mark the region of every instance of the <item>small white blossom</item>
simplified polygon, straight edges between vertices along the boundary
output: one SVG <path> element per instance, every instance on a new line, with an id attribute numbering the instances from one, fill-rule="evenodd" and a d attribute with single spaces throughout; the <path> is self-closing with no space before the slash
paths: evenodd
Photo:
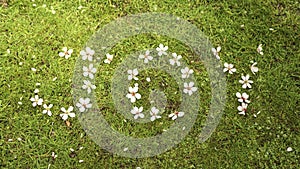
<path id="1" fill-rule="evenodd" d="M 253 83 L 253 81 L 248 79 L 251 77 L 247 74 L 248 75 L 244 76 L 242 74 L 242 80 L 238 80 L 240 81 L 238 82 L 242 84 L 242 88 L 246 89 L 247 87 L 250 88 L 251 88 L 251 83 Z"/>
<path id="2" fill-rule="evenodd" d="M 137 94 L 138 90 L 138 85 L 134 85 L 136 86 L 132 88 L 133 87 L 129 87 L 129 93 L 125 96 L 130 99 L 132 103 L 136 102 L 136 99 L 140 99 L 141 97 L 141 96 L 138 92 Z"/>
<path id="3" fill-rule="evenodd" d="M 30 99 L 33 103 L 32 102 L 33 107 L 36 107 L 38 105 L 42 105 L 43 101 L 44 100 L 38 97 L 40 96 L 36 95 L 35 96 L 35 97 Z"/>
<path id="4" fill-rule="evenodd" d="M 182 77 L 183 78 L 189 78 L 190 75 L 193 74 L 194 71 L 193 70 L 188 68 L 188 67 L 183 68 L 185 69 L 181 69 Z"/>
<path id="5" fill-rule="evenodd" d="M 83 80 L 84 84 L 82 87 L 82 89 L 86 89 L 89 95 L 89 92 L 90 94 L 92 89 L 96 89 L 96 86 L 92 84 L 89 80 Z"/>
<path id="6" fill-rule="evenodd" d="M 237 91 L 236 95 L 238 99 L 238 102 L 244 103 L 242 102 L 249 103 L 251 102 L 248 100 L 249 96 L 247 93 L 242 93 L 242 94 L 238 92 Z"/>
<path id="7" fill-rule="evenodd" d="M 83 76 L 86 76 L 84 77 L 89 76 L 89 78 L 93 79 L 94 77 L 94 73 L 96 73 L 97 69 L 93 67 L 93 64 L 90 64 L 89 67 L 87 67 L 83 66 Z"/>
<path id="8" fill-rule="evenodd" d="M 180 112 L 176 111 L 175 112 L 170 114 L 169 117 L 173 119 L 171 120 L 174 120 L 178 118 L 179 117 L 183 117 L 184 116 L 184 112 Z"/>
<path id="9" fill-rule="evenodd" d="M 34 92 L 36 95 L 39 91 L 39 89 L 35 89 Z"/>
<path id="10" fill-rule="evenodd" d="M 51 116 L 52 114 L 51 110 L 50 110 L 53 106 L 53 104 L 50 104 L 48 107 L 45 103 L 43 106 L 45 110 L 44 109 L 42 113 L 44 114 L 48 114 L 48 116 Z"/>
<path id="11" fill-rule="evenodd" d="M 197 87 L 194 87 L 194 82 L 190 82 L 188 85 L 188 83 L 184 83 L 184 90 L 183 91 L 184 93 L 188 93 L 190 95 L 194 94 L 192 93 L 196 91 L 197 91 Z"/>
<path id="12" fill-rule="evenodd" d="M 230 74 L 233 74 L 233 72 L 236 72 L 236 68 L 232 68 L 235 66 L 232 64 L 224 63 L 224 67 L 226 68 L 223 69 L 223 73 L 224 72 L 228 71 Z"/>
<path id="13" fill-rule="evenodd" d="M 176 62 L 177 66 L 180 66 L 181 65 L 179 61 L 180 58 L 181 60 L 182 56 L 180 55 L 175 54 L 177 53 L 172 53 L 173 58 L 169 60 L 169 61 L 171 65 L 175 65 Z"/>
<path id="14" fill-rule="evenodd" d="M 56 12 L 52 6 L 51 7 L 51 13 L 53 14 L 57 13 Z M 66 57 L 66 59 L 67 59 L 67 58 Z"/>
<path id="15" fill-rule="evenodd" d="M 294 150 L 290 147 L 288 147 L 286 151 L 289 152 L 293 151 Z"/>
<path id="16" fill-rule="evenodd" d="M 163 44 L 160 44 L 159 47 L 156 48 L 157 52 L 158 50 L 158 54 L 159 56 L 166 55 L 167 55 L 166 51 L 168 50 L 168 46 L 164 46 Z"/>
<path id="17" fill-rule="evenodd" d="M 68 106 L 70 107 L 66 110 L 63 106 L 61 109 L 62 113 L 63 112 L 65 113 L 60 114 L 60 118 L 61 116 L 63 120 L 67 120 L 69 116 L 73 118 L 74 116 L 75 118 L 75 113 L 72 113 L 73 109 L 74 109 L 73 106 Z"/>
<path id="18" fill-rule="evenodd" d="M 131 113 L 134 115 L 134 119 L 143 118 L 144 118 L 144 114 L 142 113 L 143 109 L 143 107 L 137 108 L 139 107 L 134 107 L 131 111 Z"/>
<path id="19" fill-rule="evenodd" d="M 216 48 L 218 49 L 212 48 L 213 55 L 219 60 L 220 60 L 219 53 L 221 49 L 221 47 L 219 46 Z"/>
<path id="20" fill-rule="evenodd" d="M 57 158 L 57 156 L 53 151 L 51 155 L 53 159 Z"/>
<path id="21" fill-rule="evenodd" d="M 81 51 L 80 52 L 81 57 L 82 55 L 82 60 L 87 60 L 87 58 L 90 62 L 91 61 L 93 60 L 93 56 L 95 53 L 96 52 L 89 47 L 86 47 L 86 49 Z"/>
<path id="22" fill-rule="evenodd" d="M 151 51 L 147 50 L 144 55 L 139 55 L 140 60 L 141 59 L 144 59 L 144 63 L 149 63 L 147 62 L 153 60 L 153 58 L 154 57 L 150 56 L 150 52 Z"/>
<path id="23" fill-rule="evenodd" d="M 156 107 L 152 107 L 150 113 L 151 116 L 150 120 L 153 121 L 156 119 L 158 119 L 162 117 L 158 115 L 159 111 Z"/>
<path id="24" fill-rule="evenodd" d="M 246 113 L 248 104 L 244 103 L 241 103 L 241 106 L 238 106 L 237 108 L 240 112 L 238 114 L 246 115 L 244 114 Z"/>
<path id="25" fill-rule="evenodd" d="M 92 103 L 91 105 L 90 100 L 89 98 L 82 99 L 84 98 L 80 98 L 79 101 L 79 103 L 76 103 L 76 105 L 79 109 L 80 112 L 83 112 L 87 109 L 92 107 Z"/>
<path id="26" fill-rule="evenodd" d="M 110 55 L 108 52 L 106 55 L 107 59 L 104 60 L 104 63 L 110 64 L 113 59 L 113 55 Z"/>
<path id="27" fill-rule="evenodd" d="M 151 80 L 150 77 L 147 77 L 146 80 L 148 82 L 152 81 Z"/>
<path id="28" fill-rule="evenodd" d="M 258 62 L 255 62 L 251 65 L 250 69 L 251 67 L 251 71 L 254 75 L 257 71 L 258 73 L 258 67 L 256 67 L 257 63 Z"/>
<path id="29" fill-rule="evenodd" d="M 263 51 L 262 46 L 262 44 L 258 44 L 260 45 L 257 47 L 257 52 L 261 55 L 263 55 L 262 49 Z"/>
<path id="30" fill-rule="evenodd" d="M 63 52 L 60 52 L 59 55 L 61 57 L 65 57 L 67 60 L 70 56 L 71 57 L 72 52 L 73 54 L 73 49 L 69 49 L 69 51 L 67 47 L 64 47 L 62 48 Z"/>
<path id="31" fill-rule="evenodd" d="M 136 77 L 138 74 L 138 70 L 136 69 L 132 69 L 134 70 L 129 70 L 126 72 L 130 75 L 128 75 L 128 80 L 133 80 L 131 79 L 138 80 L 138 78 Z"/>

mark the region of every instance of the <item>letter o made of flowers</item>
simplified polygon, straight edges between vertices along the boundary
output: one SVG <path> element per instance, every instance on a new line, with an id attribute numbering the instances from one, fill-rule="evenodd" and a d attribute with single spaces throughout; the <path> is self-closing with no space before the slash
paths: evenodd
<path id="1" fill-rule="evenodd" d="M 192 69 L 190 69 L 188 64 L 182 61 L 180 54 L 173 53 L 176 51 L 169 51 L 168 47 L 161 44 L 155 48 L 129 54 L 116 69 L 113 76 L 111 84 L 111 92 L 116 110 L 128 119 L 139 119 L 135 122 L 144 123 L 150 122 L 163 116 L 163 114 L 158 114 L 158 110 L 154 108 L 146 110 L 140 107 L 133 107 L 132 103 L 140 99 L 139 90 L 143 90 L 136 84 L 128 88 L 129 84 L 131 80 L 138 80 L 138 73 L 143 70 L 150 69 L 156 69 L 163 70 L 176 80 L 182 99 L 178 112 L 175 112 L 169 115 L 170 118 L 176 119 L 169 129 L 160 134 L 144 138 L 139 138 L 127 136 L 112 129 L 110 125 L 103 116 L 97 104 L 96 97 L 93 91 L 97 86 L 95 82 L 97 67 L 106 64 L 111 64 L 115 58 L 108 53 L 117 43 L 127 38 L 141 34 L 155 34 L 169 37 L 177 40 L 189 47 L 200 59 L 204 64 L 209 76 L 211 84 L 211 102 L 208 116 L 199 138 L 200 143 L 208 139 L 215 129 L 223 113 L 224 106 L 226 101 L 226 81 L 221 63 L 213 55 L 211 51 L 212 46 L 207 37 L 194 25 L 173 15 L 161 13 L 143 13 L 122 17 L 115 20 L 106 25 L 94 34 L 87 43 L 76 63 L 73 79 L 73 97 L 79 120 L 84 130 L 92 139 L 96 143 L 104 149 L 114 154 L 126 157 L 135 158 L 141 158 L 154 156 L 163 153 L 182 141 L 182 140 L 188 133 L 196 121 L 200 105 L 198 87 Z M 148 112 L 153 116 L 150 118 L 145 118 L 141 111 Z"/>

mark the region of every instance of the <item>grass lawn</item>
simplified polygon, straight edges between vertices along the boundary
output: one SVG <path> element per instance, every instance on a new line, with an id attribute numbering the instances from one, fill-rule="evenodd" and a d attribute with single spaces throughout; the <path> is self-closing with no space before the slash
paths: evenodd
<path id="1" fill-rule="evenodd" d="M 0 0 L 0 128 L 0 168 L 142 168 L 270 168 L 300 168 L 300 114 L 299 99 L 300 29 L 300 3 L 296 0 L 218 0 L 212 1 L 160 0 L 114 0 L 104 1 L 88 0 L 53 1 L 25 0 Z M 199 96 L 200 105 L 197 118 L 190 132 L 177 145 L 165 152 L 152 157 L 142 158 L 128 158 L 113 154 L 97 145 L 84 130 L 78 118 L 77 107 L 73 99 L 73 73 L 81 51 L 94 33 L 109 23 L 120 17 L 147 12 L 157 12 L 173 14 L 193 24 L 207 36 L 214 47 L 222 46 L 219 54 L 221 64 L 232 63 L 237 70 L 232 74 L 225 72 L 227 84 L 225 109 L 219 124 L 209 139 L 203 143 L 199 142 L 200 134 L 210 107 L 211 83 L 204 65 L 199 58 L 194 57 L 193 52 L 181 42 L 165 36 L 144 34 L 134 36 L 120 42 L 109 51 L 114 57 L 110 64 L 101 63 L 95 76 L 95 90 L 96 102 L 102 114 L 113 130 L 128 136 L 143 138 L 153 136 L 167 131 L 174 121 L 167 116 L 177 110 L 181 102 L 181 96 L 176 80 L 165 71 L 153 69 L 139 71 L 138 81 L 132 80 L 127 88 L 138 82 L 141 99 L 136 102 L 134 106 L 150 109 L 151 105 L 148 99 L 152 90 L 158 89 L 165 94 L 160 96 L 167 103 L 161 118 L 149 123 L 137 123 L 130 112 L 125 116 L 118 112 L 111 94 L 111 90 L 114 73 L 130 53 L 157 47 L 161 44 L 168 46 L 168 51 L 182 55 L 181 62 L 187 64 L 194 71 L 193 75 Z M 236 96 L 237 92 L 248 93 L 250 102 L 244 115 L 240 114 L 237 108 L 240 104 Z M 63 121 L 61 107 L 67 109 L 72 105 L 77 116 Z M 239 81 L 247 73 L 253 82 L 251 88 L 244 89 Z M 58 56 L 64 46 L 74 51 L 68 59 Z M 43 105 L 33 106 L 31 99 L 36 95 L 43 99 Z M 53 104 L 50 115 L 43 113 L 44 105 Z M 252 74 L 250 66 L 257 61 L 258 72 Z M 175 120 L 175 123 L 189 116 L 186 111 L 184 116 Z M 257 52 L 258 45 L 262 44 L 262 53 Z M 145 112 L 145 119 L 151 116 Z M 146 80 L 150 76 L 150 82 Z"/>

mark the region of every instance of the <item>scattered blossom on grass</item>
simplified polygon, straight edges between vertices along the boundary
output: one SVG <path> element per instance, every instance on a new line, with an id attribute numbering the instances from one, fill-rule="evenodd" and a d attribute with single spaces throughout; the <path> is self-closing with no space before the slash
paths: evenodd
<path id="1" fill-rule="evenodd" d="M 130 99 L 132 103 L 136 102 L 136 99 L 140 99 L 141 97 L 141 96 L 138 92 L 137 94 L 138 90 L 138 85 L 135 85 L 135 87 L 129 87 L 129 93 L 125 96 Z"/>
<path id="2" fill-rule="evenodd" d="M 244 76 L 242 74 L 242 80 L 238 80 L 240 81 L 238 82 L 242 84 L 242 88 L 246 89 L 247 87 L 250 88 L 251 88 L 251 83 L 253 83 L 253 81 L 248 79 L 251 77 L 247 74 L 248 75 Z"/>
<path id="3" fill-rule="evenodd" d="M 69 49 L 69 51 L 67 47 L 63 47 L 62 50 L 64 52 L 60 52 L 59 55 L 61 57 L 65 57 L 67 60 L 70 56 L 71 57 L 72 52 L 73 54 L 73 49 Z"/>
<path id="4" fill-rule="evenodd" d="M 82 60 L 87 60 L 92 61 L 93 60 L 93 56 L 95 53 L 96 52 L 89 47 L 86 47 L 86 49 L 81 51 L 80 52 L 81 57 L 82 55 Z"/>
<path id="5" fill-rule="evenodd" d="M 90 64 L 89 67 L 87 67 L 83 66 L 83 72 L 84 70 L 83 75 L 84 76 L 86 76 L 84 77 L 89 76 L 89 78 L 93 79 L 94 77 L 94 73 L 96 73 L 97 69 L 93 67 L 93 64 Z"/>
<path id="6" fill-rule="evenodd" d="M 107 58 L 104 60 L 104 63 L 110 64 L 111 63 L 113 59 L 113 55 L 110 55 L 108 52 L 106 55 Z"/>
<path id="7" fill-rule="evenodd" d="M 289 147 L 285 150 L 288 152 L 290 152 L 294 150 L 290 147 Z"/>
<path id="8" fill-rule="evenodd" d="M 224 63 L 224 67 L 225 67 L 223 70 L 223 72 L 227 72 L 227 70 L 230 74 L 234 74 L 232 73 L 236 72 L 236 67 L 235 69 L 233 64 Z"/>
<path id="9" fill-rule="evenodd" d="M 241 106 L 238 106 L 237 109 L 241 112 L 237 113 L 240 114 L 245 115 L 245 114 L 247 110 L 248 104 L 244 103 L 241 103 Z"/>
<path id="10" fill-rule="evenodd" d="M 40 96 L 36 95 L 35 96 L 35 97 L 30 99 L 33 103 L 32 102 L 33 107 L 36 107 L 38 105 L 42 105 L 43 101 L 44 100 L 38 97 Z"/>
<path id="11" fill-rule="evenodd" d="M 193 70 L 188 68 L 188 67 L 183 68 L 185 69 L 181 69 L 182 77 L 183 78 L 189 78 L 190 75 L 193 74 L 194 71 Z"/>
<path id="12" fill-rule="evenodd" d="M 252 73 L 255 74 L 257 71 L 258 73 L 258 67 L 256 67 L 257 63 L 258 62 L 254 62 L 251 66 L 250 68 Z"/>
<path id="13" fill-rule="evenodd" d="M 221 49 L 221 47 L 219 46 L 215 49 L 216 48 L 212 48 L 213 55 L 219 60 L 220 60 L 219 53 Z"/>
<path id="14" fill-rule="evenodd" d="M 51 156 L 53 159 L 57 158 L 57 156 L 53 151 L 51 155 Z"/>
<path id="15" fill-rule="evenodd" d="M 194 82 L 189 82 L 191 83 L 184 83 L 184 88 L 183 92 L 185 93 L 189 93 L 187 94 L 191 95 L 193 94 L 193 92 L 197 91 L 197 87 L 194 87 Z"/>
<path id="16" fill-rule="evenodd" d="M 175 65 L 176 62 L 177 66 L 180 66 L 181 65 L 179 61 L 180 58 L 181 60 L 182 56 L 180 55 L 175 54 L 177 53 L 172 53 L 173 58 L 169 60 L 169 61 L 171 65 Z"/>
<path id="17" fill-rule="evenodd" d="M 63 112 L 65 113 L 60 114 L 60 118 L 61 116 L 63 120 L 67 120 L 69 116 L 73 118 L 74 116 L 75 118 L 75 113 L 72 113 L 73 109 L 74 109 L 73 106 L 68 106 L 70 107 L 66 110 L 63 106 L 61 109 L 62 113 Z"/>
<path id="18" fill-rule="evenodd" d="M 151 55 L 150 57 L 150 51 L 148 50 L 144 53 L 146 54 L 140 55 L 139 56 L 140 59 L 144 59 L 144 63 L 149 63 L 147 62 L 153 60 L 153 58 Z"/>
<path id="19" fill-rule="evenodd" d="M 180 112 L 176 111 L 175 112 L 170 114 L 169 117 L 173 119 L 171 120 L 174 120 L 178 118 L 179 117 L 183 117 L 184 116 L 184 112 Z"/>
<path id="20" fill-rule="evenodd" d="M 131 113 L 134 115 L 134 119 L 143 118 L 144 118 L 144 114 L 142 113 L 143 109 L 143 107 L 137 108 L 139 107 L 134 107 L 131 111 Z"/>
<path id="21" fill-rule="evenodd" d="M 159 47 L 156 48 L 157 52 L 158 50 L 158 54 L 159 56 L 166 55 L 167 55 L 167 52 L 166 51 L 168 50 L 168 46 L 164 46 L 163 44 L 160 44 Z"/>
<path id="22" fill-rule="evenodd" d="M 246 93 L 242 93 L 242 94 L 238 92 L 237 91 L 236 95 L 238 99 L 239 102 L 244 103 L 242 102 L 246 103 L 250 103 L 249 99 L 248 101 L 249 95 Z"/>
<path id="23" fill-rule="evenodd" d="M 78 103 L 76 103 L 76 105 L 79 109 L 80 112 L 83 112 L 87 109 L 92 107 L 92 103 L 91 105 L 90 100 L 89 98 L 85 98 L 84 100 L 84 98 L 80 98 Z"/>
<path id="24" fill-rule="evenodd" d="M 150 113 L 151 116 L 150 120 L 153 121 L 156 119 L 158 119 L 162 117 L 158 115 L 159 111 L 156 107 L 152 107 Z"/>
<path id="25" fill-rule="evenodd" d="M 138 70 L 136 69 L 132 69 L 134 70 L 129 70 L 126 72 L 130 75 L 128 75 L 128 80 L 133 80 L 131 79 L 138 80 L 138 78 L 136 77 L 138 74 Z"/>
<path id="26" fill-rule="evenodd" d="M 256 118 L 259 113 L 260 115 L 260 111 L 255 114 L 252 115 Z"/>
<path id="27" fill-rule="evenodd" d="M 262 44 L 258 44 L 260 45 L 257 47 L 257 52 L 261 55 L 263 55 L 262 49 L 263 51 L 262 46 Z"/>
<path id="28" fill-rule="evenodd" d="M 88 94 L 91 93 L 91 92 L 92 89 L 96 89 L 96 86 L 92 84 L 89 80 L 83 80 L 84 84 L 82 87 L 82 89 L 87 90 Z"/>
<path id="29" fill-rule="evenodd" d="M 48 114 L 48 116 L 51 116 L 52 114 L 51 110 L 50 110 L 53 106 L 53 104 L 50 104 L 48 107 L 45 103 L 43 106 L 45 110 L 44 109 L 42 113 L 44 114 Z"/>

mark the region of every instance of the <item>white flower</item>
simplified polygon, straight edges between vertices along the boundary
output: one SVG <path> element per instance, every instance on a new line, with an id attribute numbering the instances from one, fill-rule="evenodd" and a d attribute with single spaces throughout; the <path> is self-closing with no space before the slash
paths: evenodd
<path id="1" fill-rule="evenodd" d="M 35 97 L 30 99 L 33 103 L 32 102 L 33 107 L 36 107 L 38 105 L 42 105 L 43 101 L 44 100 L 38 97 L 40 96 L 36 95 L 35 96 Z"/>
<path id="2" fill-rule="evenodd" d="M 212 48 L 212 51 L 215 57 L 219 60 L 220 60 L 219 53 L 221 49 L 221 47 L 219 46 L 216 48 L 218 49 Z"/>
<path id="3" fill-rule="evenodd" d="M 258 44 L 260 45 L 257 47 L 257 52 L 261 55 L 263 55 L 262 49 L 263 51 L 262 46 L 262 44 Z"/>
<path id="4" fill-rule="evenodd" d="M 39 91 L 39 89 L 35 89 L 34 92 L 36 95 Z"/>
<path id="5" fill-rule="evenodd" d="M 106 55 L 107 59 L 104 60 L 104 63 L 110 64 L 113 59 L 113 55 L 110 55 L 108 52 Z"/>
<path id="6" fill-rule="evenodd" d="M 83 65 L 83 69 L 84 73 L 83 71 L 83 76 L 86 76 L 84 77 L 89 76 L 89 78 L 93 79 L 94 77 L 94 73 L 96 73 L 97 69 L 93 67 L 93 64 L 90 64 L 88 68 L 84 66 Z"/>
<path id="7" fill-rule="evenodd" d="M 138 70 L 136 68 L 132 70 L 128 70 L 127 72 L 129 75 L 128 76 L 128 80 L 133 80 L 131 79 L 138 80 L 138 78 L 136 77 L 138 74 Z"/>
<path id="8" fill-rule="evenodd" d="M 241 106 L 238 106 L 237 108 L 240 112 L 238 114 L 246 115 L 244 114 L 246 113 L 248 104 L 244 103 L 241 103 Z"/>
<path id="9" fill-rule="evenodd" d="M 242 94 L 238 92 L 236 94 L 237 98 L 238 96 L 238 101 L 242 103 L 245 102 L 246 103 L 250 103 L 249 99 L 248 101 L 249 95 L 246 93 L 242 93 Z"/>
<path id="10" fill-rule="evenodd" d="M 190 75 L 193 74 L 194 71 L 193 70 L 188 68 L 188 67 L 183 68 L 185 69 L 181 69 L 182 77 L 183 78 L 189 78 Z"/>
<path id="11" fill-rule="evenodd" d="M 180 59 L 183 57 L 180 55 L 175 54 L 177 53 L 172 53 L 173 58 L 169 60 L 170 64 L 173 65 L 176 63 L 178 67 L 179 66 L 180 66 L 179 58 Z"/>
<path id="12" fill-rule="evenodd" d="M 150 113 L 151 116 L 150 120 L 153 121 L 156 119 L 158 119 L 162 117 L 158 115 L 159 111 L 156 107 L 152 107 Z"/>
<path id="13" fill-rule="evenodd" d="M 168 50 L 168 46 L 164 46 L 163 44 L 160 44 L 159 47 L 156 48 L 157 52 L 158 50 L 158 54 L 159 56 L 166 55 L 167 55 L 166 51 Z"/>
<path id="14" fill-rule="evenodd" d="M 225 69 L 224 67 L 223 72 L 226 72 L 227 71 L 231 74 L 233 74 L 233 72 L 236 72 L 236 68 L 232 68 L 235 66 L 233 64 L 229 64 L 225 62 L 224 65 Z"/>
<path id="15" fill-rule="evenodd" d="M 89 98 L 82 99 L 84 98 L 80 98 L 79 101 L 79 103 L 76 103 L 76 105 L 79 109 L 80 112 L 83 112 L 87 109 L 92 107 L 92 103 L 91 105 L 90 100 Z"/>
<path id="16" fill-rule="evenodd" d="M 143 109 L 143 107 L 137 108 L 139 107 L 134 107 L 131 111 L 131 113 L 134 115 L 134 119 L 143 118 L 144 118 L 144 114 L 142 113 Z"/>
<path id="17" fill-rule="evenodd" d="M 245 76 L 242 75 L 242 80 L 239 80 L 239 83 L 243 84 L 242 87 L 242 88 L 246 88 L 244 89 L 248 88 L 246 87 L 251 88 L 251 84 L 249 84 L 254 82 L 251 80 L 249 80 L 250 76 L 248 74 Z"/>
<path id="18" fill-rule="evenodd" d="M 153 58 L 154 57 L 150 56 L 150 52 L 151 51 L 147 50 L 144 55 L 139 55 L 140 60 L 141 59 L 144 59 L 144 63 L 148 63 L 149 60 L 153 60 Z"/>
<path id="19" fill-rule="evenodd" d="M 71 55 L 73 51 L 73 49 L 69 49 L 68 51 L 67 47 L 64 47 L 62 48 L 63 52 L 60 52 L 59 55 L 61 57 L 65 57 L 67 60 L 70 56 L 71 58 Z"/>
<path id="20" fill-rule="evenodd" d="M 57 158 L 57 154 L 56 156 L 54 152 L 53 151 L 51 155 L 53 159 Z"/>
<path id="21" fill-rule="evenodd" d="M 184 90 L 183 91 L 184 93 L 188 93 L 190 95 L 194 94 L 192 93 L 196 91 L 197 91 L 197 87 L 194 87 L 194 82 L 190 82 L 188 85 L 188 83 L 184 83 Z"/>
<path id="22" fill-rule="evenodd" d="M 250 69 L 251 67 L 251 71 L 254 75 L 257 71 L 258 73 L 258 67 L 256 67 L 257 63 L 258 62 L 255 62 L 251 65 Z"/>
<path id="23" fill-rule="evenodd" d="M 133 87 L 129 87 L 129 93 L 125 96 L 130 99 L 133 104 L 136 100 L 136 99 L 140 99 L 141 97 L 141 96 L 138 92 L 137 94 L 138 90 L 138 85 L 134 85 L 136 86 L 132 88 Z"/>
<path id="24" fill-rule="evenodd" d="M 69 106 L 68 110 L 66 110 L 63 106 L 61 109 L 62 113 L 63 112 L 65 113 L 60 114 L 60 118 L 61 116 L 63 120 L 69 119 L 68 118 L 68 116 L 73 117 L 71 118 L 75 117 L 75 113 L 72 113 L 73 109 L 73 106 Z"/>
<path id="25" fill-rule="evenodd" d="M 80 51 L 80 55 L 82 56 L 82 60 L 84 60 L 89 59 L 87 60 L 91 61 L 93 60 L 93 56 L 95 52 L 95 51 L 90 48 L 91 47 L 86 47 L 85 52 L 84 50 Z"/>
<path id="26" fill-rule="evenodd" d="M 290 152 L 294 150 L 290 147 L 289 147 L 285 150 L 288 152 Z"/>
<path id="27" fill-rule="evenodd" d="M 87 89 L 87 92 L 90 93 L 91 93 L 92 88 L 93 89 L 96 89 L 96 86 L 92 84 L 89 80 L 83 80 L 84 84 L 82 87 L 82 89 Z"/>
<path id="28" fill-rule="evenodd" d="M 45 104 L 42 106 L 46 109 L 42 111 L 44 112 L 41 113 L 46 114 L 48 114 L 48 116 L 51 116 L 52 114 L 51 110 L 50 110 L 53 106 L 53 104 L 51 104 L 48 106 Z"/>
<path id="29" fill-rule="evenodd" d="M 176 111 L 175 112 L 170 114 L 169 117 L 173 119 L 171 120 L 174 120 L 178 118 L 176 117 L 180 117 L 184 116 L 184 112 L 180 112 Z"/>

